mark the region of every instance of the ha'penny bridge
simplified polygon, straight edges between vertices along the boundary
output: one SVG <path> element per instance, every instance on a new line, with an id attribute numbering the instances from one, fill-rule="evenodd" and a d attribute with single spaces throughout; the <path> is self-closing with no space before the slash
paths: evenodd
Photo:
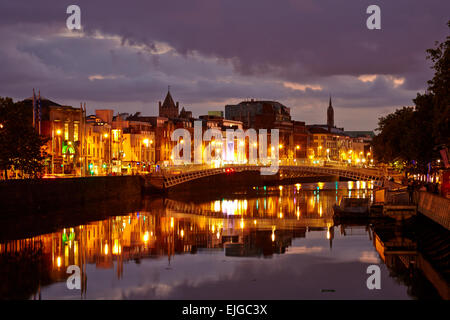
<path id="1" fill-rule="evenodd" d="M 379 184 L 384 178 L 383 170 L 375 168 L 361 168 L 342 166 L 297 165 L 288 165 L 280 166 L 270 174 L 264 175 L 263 170 L 270 170 L 270 167 L 253 165 L 230 165 L 225 167 L 215 168 L 201 166 L 172 167 L 155 174 L 149 175 L 144 177 L 146 186 L 167 191 L 174 187 L 204 178 L 209 177 L 223 175 L 238 175 L 244 172 L 251 172 L 258 173 L 268 181 L 277 181 L 281 182 L 304 177 L 322 177 L 326 176 L 351 179 L 358 181 L 372 181 Z"/>

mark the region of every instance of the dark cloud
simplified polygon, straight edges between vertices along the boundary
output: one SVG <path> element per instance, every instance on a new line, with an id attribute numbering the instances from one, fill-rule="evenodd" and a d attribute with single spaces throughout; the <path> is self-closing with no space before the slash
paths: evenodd
<path id="1" fill-rule="evenodd" d="M 67 101 L 91 101 L 96 105 L 115 105 L 130 108 L 150 110 L 163 98 L 167 85 L 171 84 L 177 100 L 190 107 L 198 114 L 213 108 L 223 108 L 224 103 L 252 97 L 279 100 L 291 107 L 293 115 L 300 119 L 323 122 L 323 113 L 317 107 L 326 106 L 329 93 L 335 97 L 335 105 L 343 112 L 344 126 L 355 129 L 363 122 L 352 122 L 348 116 L 355 110 L 376 114 L 372 109 L 385 110 L 409 104 L 417 91 L 423 90 L 432 73 L 425 58 L 425 50 L 433 46 L 436 40 L 443 40 L 448 32 L 446 26 L 450 4 L 446 1 L 376 1 L 381 8 L 382 30 L 371 31 L 365 27 L 366 9 L 373 2 L 356 0 L 343 1 L 283 0 L 216 1 L 204 0 L 129 1 L 80 1 L 83 32 L 69 32 L 65 29 L 66 9 L 72 2 L 43 0 L 32 2 L 6 0 L 1 3 L 0 35 L 2 42 L 0 49 L 0 94 L 17 98 L 29 97 L 32 87 L 38 87 L 63 103 Z M 371 81 L 363 81 L 357 77 L 365 75 L 378 75 Z M 372 127 L 376 126 L 376 117 L 372 117 L 363 124 Z M 314 105 L 316 112 L 309 111 Z"/>

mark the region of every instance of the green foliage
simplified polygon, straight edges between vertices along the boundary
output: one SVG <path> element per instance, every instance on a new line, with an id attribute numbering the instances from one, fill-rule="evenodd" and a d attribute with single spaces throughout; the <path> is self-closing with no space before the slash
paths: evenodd
<path id="1" fill-rule="evenodd" d="M 404 107 L 385 117 L 380 117 L 377 130 L 379 133 L 375 136 L 373 141 L 374 155 L 378 161 L 401 167 L 406 171 L 415 172 L 426 172 L 426 165 L 439 157 L 438 152 L 439 146 L 449 145 L 450 133 L 449 119 L 450 113 L 450 35 L 444 43 L 436 43 L 436 48 L 427 50 L 427 59 L 432 60 L 435 73 L 433 79 L 428 81 L 428 88 L 424 94 L 417 93 L 417 97 L 413 100 L 415 107 Z M 450 20 L 448 26 L 450 27 Z"/>
<path id="2" fill-rule="evenodd" d="M 47 142 L 47 139 L 39 135 L 32 126 L 32 110 L 20 102 L 14 103 L 11 98 L 0 98 L 0 170 L 5 171 L 13 168 L 21 171 L 25 174 L 34 177 L 40 176 L 43 168 L 43 161 L 46 155 L 45 153 L 41 151 L 41 147 Z"/>

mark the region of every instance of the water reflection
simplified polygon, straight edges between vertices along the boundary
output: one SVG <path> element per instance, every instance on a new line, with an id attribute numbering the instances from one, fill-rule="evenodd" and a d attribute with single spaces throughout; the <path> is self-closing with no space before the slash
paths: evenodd
<path id="1" fill-rule="evenodd" d="M 344 196 L 372 197 L 373 183 L 326 183 L 254 188 L 251 192 L 221 199 L 206 200 L 144 199 L 140 211 L 103 220 L 65 228 L 49 234 L 0 243 L 0 298 L 172 298 L 224 298 L 229 299 L 256 298 L 399 298 L 403 299 L 418 295 L 416 291 L 407 291 L 411 285 L 407 280 L 401 285 L 385 272 L 382 292 L 367 291 L 365 269 L 368 264 L 385 263 L 389 270 L 394 268 L 390 254 L 399 241 L 411 251 L 405 252 L 401 246 L 401 257 L 417 256 L 415 242 L 405 236 L 404 230 L 388 228 L 384 225 L 365 226 L 333 225 L 332 206 Z M 66 288 L 67 268 L 72 264 L 81 268 L 81 291 L 71 291 Z M 336 296 L 324 296 L 321 290 L 332 286 L 336 288 Z M 438 291 L 443 298 L 446 281 Z M 400 258 L 409 268 L 410 258 Z M 278 285 L 283 294 L 274 291 Z M 211 294 L 212 287 L 216 289 L 215 294 Z M 302 282 L 302 289 L 296 283 Z"/>

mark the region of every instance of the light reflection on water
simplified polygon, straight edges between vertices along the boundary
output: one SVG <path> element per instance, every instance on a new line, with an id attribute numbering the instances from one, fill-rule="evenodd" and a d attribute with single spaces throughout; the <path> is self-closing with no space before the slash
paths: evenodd
<path id="1" fill-rule="evenodd" d="M 82 225 L 67 227 L 50 234 L 0 244 L 1 268 L 9 272 L 10 281 L 2 284 L 1 298 L 36 298 L 49 299 L 72 298 L 181 299 L 362 299 L 383 298 L 410 299 L 408 288 L 391 277 L 374 245 L 374 237 L 367 226 L 334 226 L 332 206 L 344 196 L 372 197 L 373 184 L 337 182 L 274 187 L 254 188 L 252 195 L 195 202 L 166 199 L 146 199 L 142 211 Z M 366 269 L 369 264 L 381 264 L 383 290 L 368 290 L 366 286 Z M 69 265 L 81 266 L 82 274 L 82 290 L 68 290 L 65 282 L 68 276 L 66 270 Z M 26 269 L 26 273 L 14 274 L 16 266 Z"/>

